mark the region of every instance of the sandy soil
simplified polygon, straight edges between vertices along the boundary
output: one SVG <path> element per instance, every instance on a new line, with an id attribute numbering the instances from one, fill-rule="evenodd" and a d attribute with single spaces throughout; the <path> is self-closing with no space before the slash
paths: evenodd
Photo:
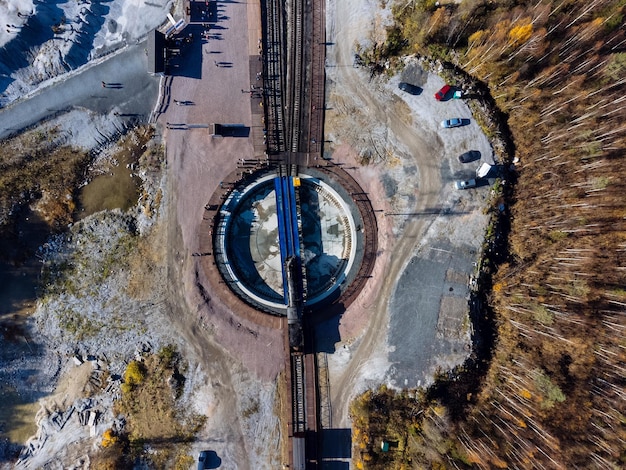
<path id="1" fill-rule="evenodd" d="M 277 377 L 285 362 L 283 339 L 279 330 L 263 327 L 232 313 L 215 292 L 210 292 L 211 301 L 203 299 L 197 285 L 208 285 L 199 257 L 193 255 L 200 251 L 200 227 L 207 214 L 205 206 L 215 191 L 219 191 L 221 181 L 227 184 L 229 173 L 236 171 L 239 158 L 253 158 L 254 152 L 253 141 L 246 138 L 211 138 L 206 125 L 214 122 L 240 124 L 249 127 L 261 124 L 254 121 L 249 94 L 240 91 L 251 87 L 250 69 L 256 64 L 257 45 L 260 34 L 260 10 L 258 4 L 220 3 L 218 9 L 220 39 L 209 39 L 188 52 L 201 55 L 199 75 L 185 68 L 191 61 L 197 65 L 198 56 L 183 57 L 176 75 L 171 79 L 170 92 L 164 99 L 168 105 L 158 121 L 164 126 L 164 137 L 167 143 L 169 212 L 169 259 L 172 299 L 179 299 L 180 309 L 173 309 L 172 320 L 184 337 L 188 348 L 210 378 L 215 401 L 203 410 L 209 419 L 200 441 L 194 448 L 215 450 L 222 459 L 223 468 L 280 469 L 281 454 L 279 448 L 281 438 L 277 413 Z M 176 105 L 174 100 L 194 103 L 186 106 Z M 175 129 L 173 124 L 186 124 L 186 130 Z M 217 61 L 229 66 L 216 66 Z"/>

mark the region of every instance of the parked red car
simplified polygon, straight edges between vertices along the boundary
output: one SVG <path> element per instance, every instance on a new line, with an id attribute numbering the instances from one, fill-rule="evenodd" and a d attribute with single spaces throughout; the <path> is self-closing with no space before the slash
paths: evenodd
<path id="1" fill-rule="evenodd" d="M 440 101 L 444 100 L 446 96 L 451 89 L 450 85 L 445 84 L 439 91 L 435 93 L 435 98 L 439 101 Z"/>

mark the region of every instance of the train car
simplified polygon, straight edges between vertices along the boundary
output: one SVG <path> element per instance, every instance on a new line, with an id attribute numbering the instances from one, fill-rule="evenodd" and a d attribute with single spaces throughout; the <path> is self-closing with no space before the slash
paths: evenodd
<path id="1" fill-rule="evenodd" d="M 304 435 L 300 433 L 293 435 L 292 442 L 292 449 L 293 469 L 298 470 L 306 470 L 306 444 Z"/>
<path id="2" fill-rule="evenodd" d="M 297 352 L 301 353 L 303 350 L 303 331 L 302 326 L 300 321 L 288 324 L 289 332 L 289 340 L 290 350 L 293 352 Z"/>
<path id="3" fill-rule="evenodd" d="M 301 352 L 303 348 L 303 336 L 300 287 L 301 283 L 298 282 L 299 268 L 298 259 L 294 256 L 290 256 L 286 261 L 284 271 L 286 272 L 287 284 L 287 295 L 288 299 L 287 314 L 289 333 L 289 339 L 290 349 L 295 352 Z"/>

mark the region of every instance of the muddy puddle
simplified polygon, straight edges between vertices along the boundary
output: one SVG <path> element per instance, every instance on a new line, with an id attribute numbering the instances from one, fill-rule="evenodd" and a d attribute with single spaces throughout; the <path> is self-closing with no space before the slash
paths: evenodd
<path id="1" fill-rule="evenodd" d="M 132 175 L 132 171 L 129 167 L 135 164 L 135 160 L 129 156 L 122 156 L 116 164 L 108 164 L 105 168 L 105 173 L 95 177 L 85 186 L 81 190 L 78 199 L 78 209 L 75 217 L 79 220 L 99 211 L 117 209 L 128 210 L 137 203 L 138 197 L 138 188 L 139 178 Z"/>
<path id="2" fill-rule="evenodd" d="M 0 388 L 0 399 L 2 402 L 0 409 L 0 423 L 5 430 L 0 435 L 8 439 L 14 443 L 24 443 L 37 432 L 37 426 L 34 417 L 41 406 L 38 402 L 30 402 L 22 397 L 20 393 L 12 387 L 7 385 L 2 385 Z"/>
<path id="3" fill-rule="evenodd" d="M 41 260 L 37 257 L 39 247 L 44 244 L 51 233 L 49 225 L 35 212 L 26 207 L 21 212 L 14 226 L 0 237 L 1 252 L 0 257 L 0 333 L 9 341 L 14 334 L 15 322 L 22 323 L 19 317 L 30 314 L 35 306 L 38 282 L 41 270 Z M 78 209 L 75 218 L 79 220 L 98 211 L 119 208 L 125 211 L 137 203 L 138 195 L 138 178 L 131 176 L 131 171 L 127 166 L 132 163 L 130 157 L 127 161 L 121 160 L 118 165 L 109 165 L 105 174 L 97 176 L 88 184 L 82 188 L 79 197 Z"/>

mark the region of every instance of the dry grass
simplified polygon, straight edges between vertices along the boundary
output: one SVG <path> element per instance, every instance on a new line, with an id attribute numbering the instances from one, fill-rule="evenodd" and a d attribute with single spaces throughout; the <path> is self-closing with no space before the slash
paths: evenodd
<path id="1" fill-rule="evenodd" d="M 145 447 L 152 448 L 149 457 L 152 468 L 182 468 L 187 460 L 186 445 L 204 423 L 205 417 L 188 413 L 177 406 L 177 401 L 184 385 L 184 378 L 179 369 L 181 365 L 178 353 L 171 347 L 165 347 L 158 353 L 145 357 L 141 366 L 141 379 L 133 381 L 123 388 L 122 398 L 115 405 L 116 412 L 124 414 L 127 419 L 125 433 L 131 450 L 130 455 L 140 455 Z"/>
<path id="2" fill-rule="evenodd" d="M 159 224 L 150 233 L 147 237 L 143 237 L 139 239 L 135 250 L 130 253 L 127 259 L 130 275 L 130 279 L 127 288 L 128 295 L 136 299 L 141 300 L 146 299 L 153 295 L 154 279 L 164 274 L 166 267 L 166 241 L 167 233 L 164 224 Z"/>
<path id="3" fill-rule="evenodd" d="M 54 128 L 31 130 L 2 142 L 0 149 L 0 228 L 10 223 L 16 208 L 24 204 L 30 204 L 53 228 L 60 228 L 72 221 L 77 205 L 78 188 L 83 180 L 90 157 L 87 151 L 66 144 L 66 136 Z M 112 157 L 119 162 L 136 162 L 141 158 L 147 171 L 155 171 L 160 167 L 162 158 L 158 148 L 147 149 L 147 144 L 154 135 L 154 129 L 150 126 L 141 126 L 124 135 L 117 144 L 118 150 Z"/>
<path id="4" fill-rule="evenodd" d="M 56 227 L 60 227 L 70 222 L 75 208 L 74 194 L 80 180 L 84 167 L 88 160 L 88 153 L 84 151 L 64 144 L 63 138 L 54 129 L 47 132 L 33 130 L 16 137 L 3 141 L 0 152 L 0 224 L 4 225 L 10 222 L 13 210 L 20 205 L 37 201 L 36 208 L 47 222 Z"/>

